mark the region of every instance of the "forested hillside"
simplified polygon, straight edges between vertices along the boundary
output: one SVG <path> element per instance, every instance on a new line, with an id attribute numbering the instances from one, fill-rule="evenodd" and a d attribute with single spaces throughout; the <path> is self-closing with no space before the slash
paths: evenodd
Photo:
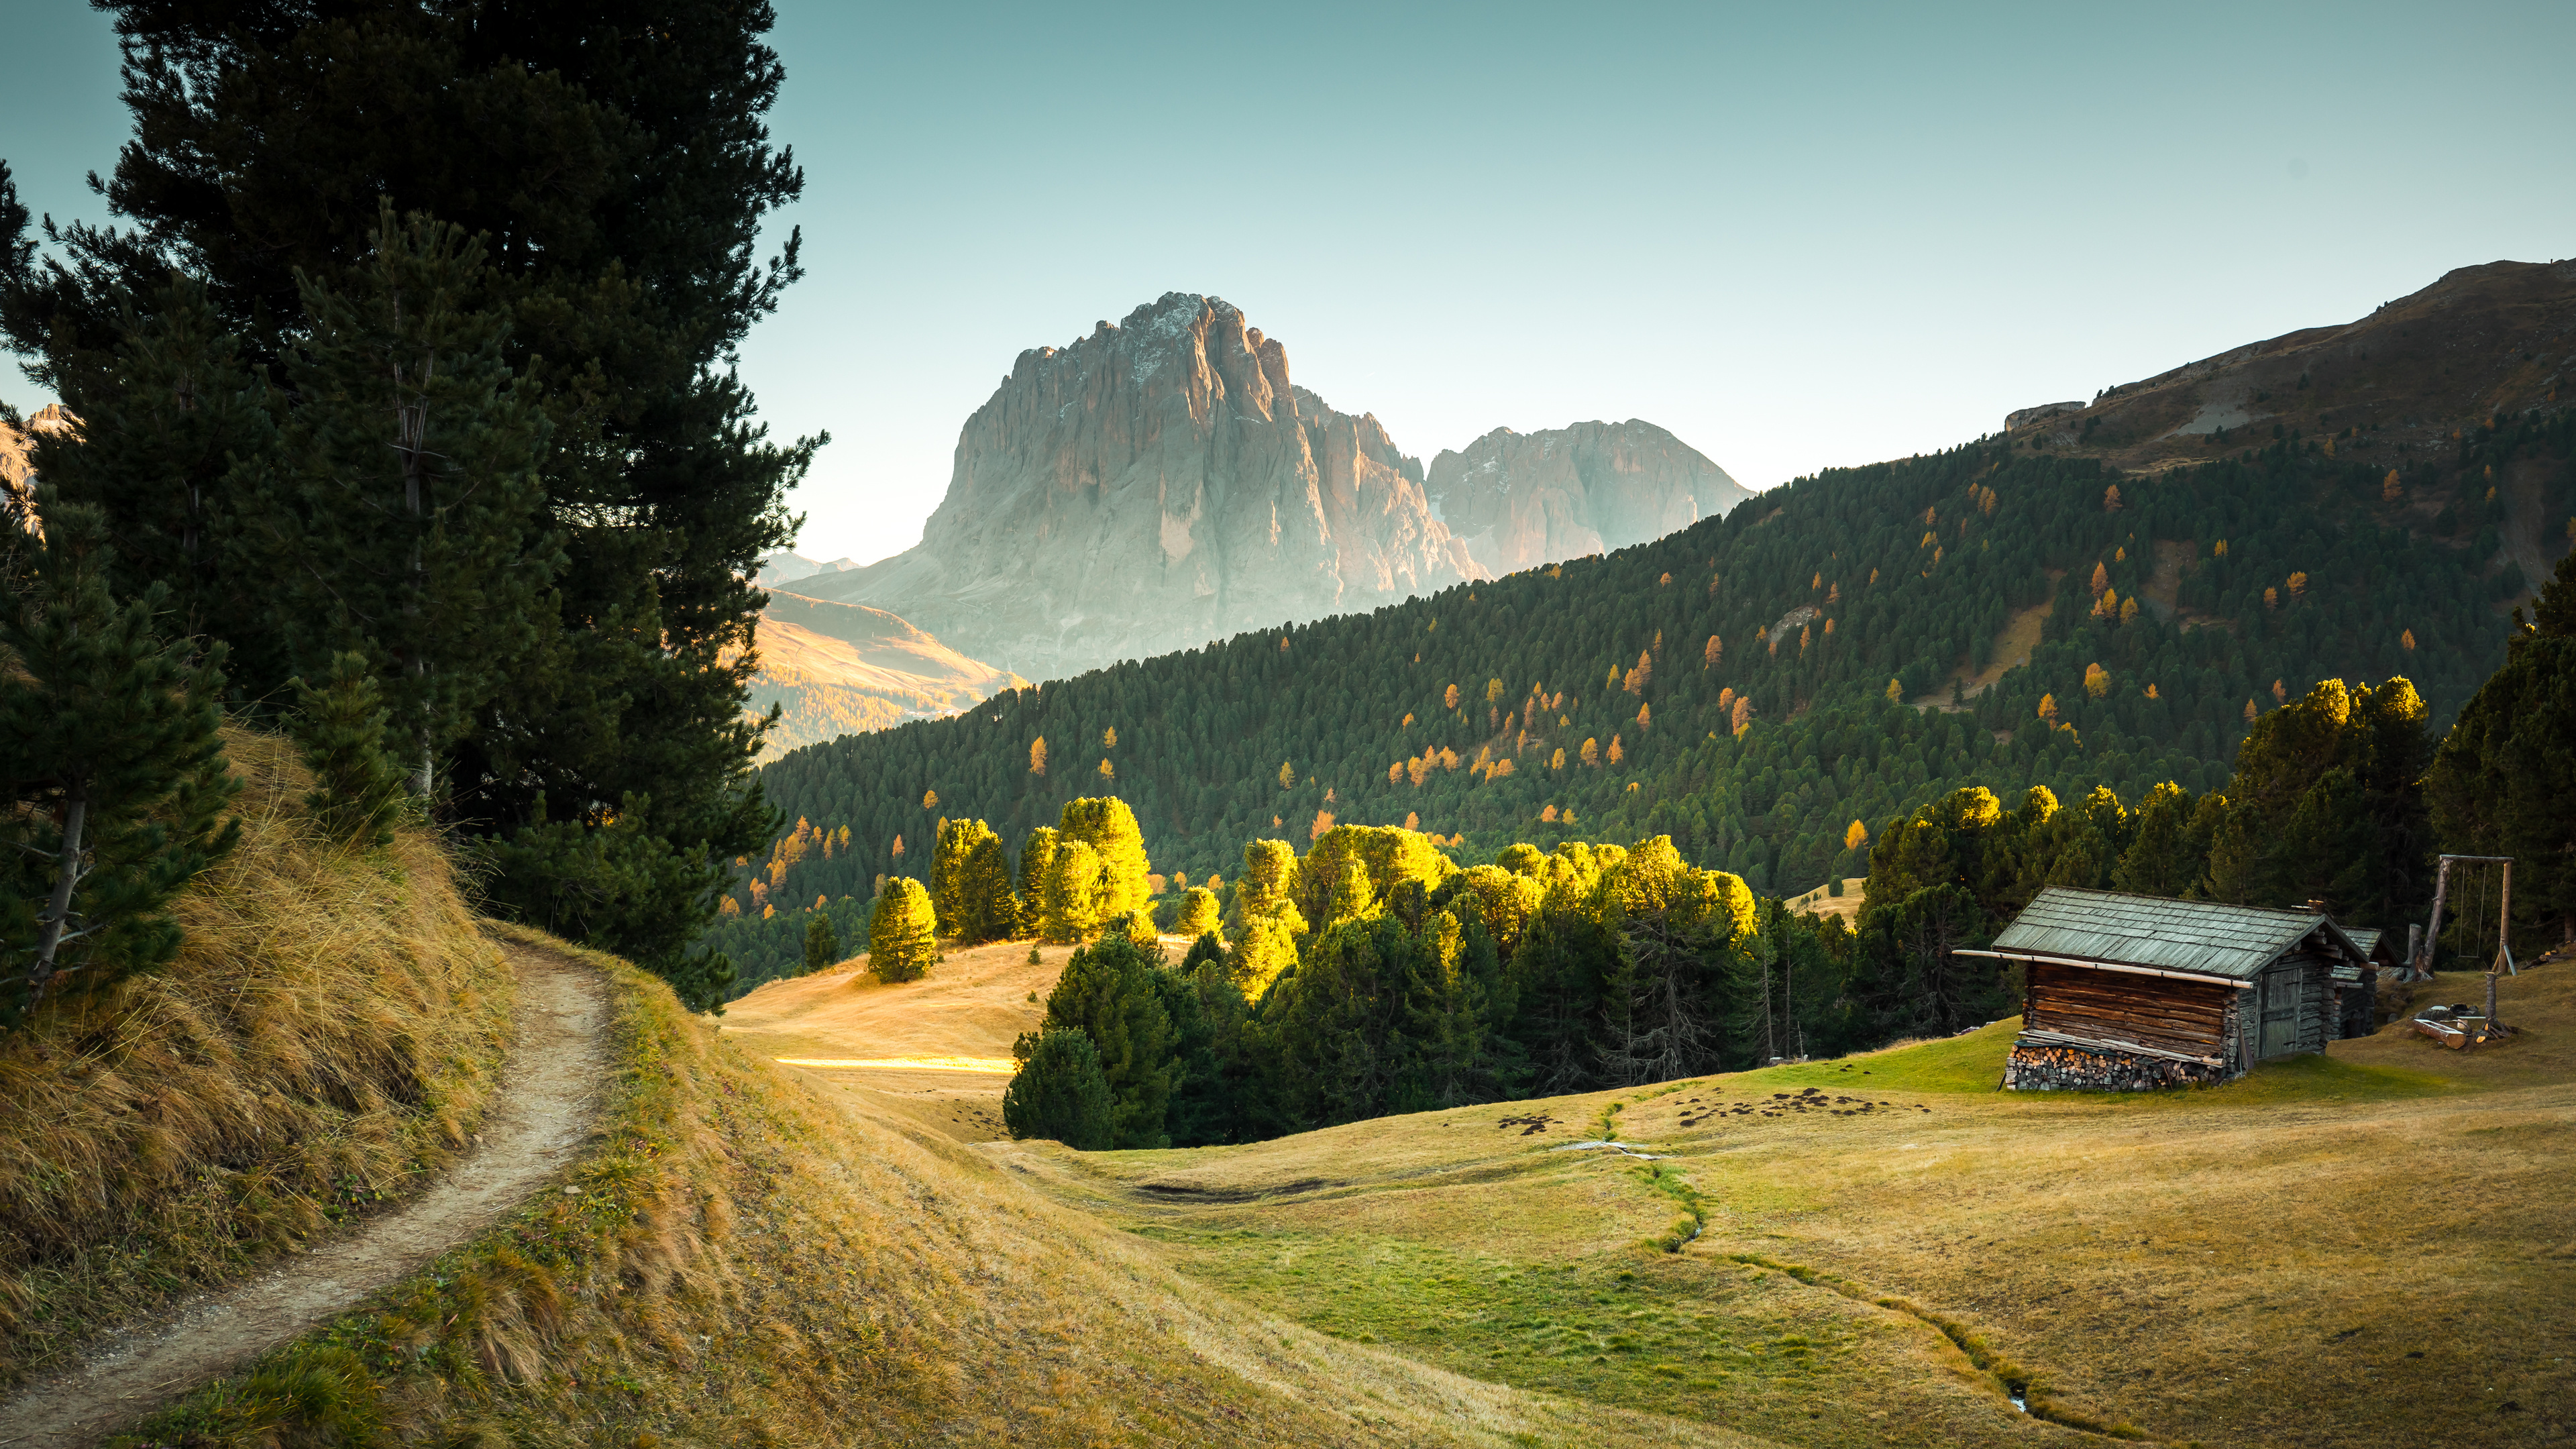
<path id="1" fill-rule="evenodd" d="M 2072 800 L 2105 783 L 2133 801 L 2168 779 L 2196 792 L 2221 786 L 2251 721 L 2327 679 L 2414 681 L 2437 735 L 2503 657 L 2508 602 L 2535 584 L 2500 544 L 2501 530 L 2547 520 L 2559 551 L 2576 508 L 2571 419 L 2563 413 L 2471 431 L 2438 463 L 2350 462 L 2350 439 L 2281 438 L 2227 459 L 2139 479 L 2008 440 L 1799 480 L 1734 513 L 1656 542 L 1354 616 L 1265 633 L 1000 695 L 973 713 L 797 750 L 764 772 L 769 797 L 806 826 L 806 843 L 748 863 L 735 908 L 751 914 L 872 892 L 877 874 L 920 874 L 938 820 L 977 816 L 1015 845 L 1077 795 L 1115 793 L 1133 805 L 1158 868 L 1198 879 L 1235 870 L 1247 839 L 1281 835 L 1303 843 L 1322 823 L 1417 823 L 1477 861 L 1514 840 L 1673 838 L 1687 859 L 1783 894 L 1864 869 L 1861 841 L 1884 821 L 1971 782 L 2010 798 L 2037 784 Z M 2504 482 L 2518 479 L 2525 518 L 2513 516 Z"/>

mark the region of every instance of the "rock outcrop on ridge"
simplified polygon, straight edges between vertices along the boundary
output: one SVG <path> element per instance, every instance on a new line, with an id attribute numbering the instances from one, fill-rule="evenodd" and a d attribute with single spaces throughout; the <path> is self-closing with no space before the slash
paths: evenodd
<path id="1" fill-rule="evenodd" d="M 798 580 L 800 593 L 895 611 L 967 655 L 1034 678 L 1054 678 L 1290 621 L 1376 607 L 1485 575 L 1429 507 L 1419 461 L 1402 455 L 1374 417 L 1342 414 L 1291 383 L 1285 350 L 1221 299 L 1174 292 L 1066 346 L 1025 351 L 991 398 L 963 426 L 948 491 L 915 548 L 868 567 Z"/>
<path id="2" fill-rule="evenodd" d="M 1464 543 L 1482 570 L 1497 576 L 1542 564 L 1648 542 L 1711 516 L 1721 516 L 1752 495 L 1712 461 L 1661 427 L 1633 418 L 1625 423 L 1586 422 L 1525 435 L 1498 427 L 1459 452 L 1443 451 L 1433 460 L 1425 490 L 1443 524 Z"/>

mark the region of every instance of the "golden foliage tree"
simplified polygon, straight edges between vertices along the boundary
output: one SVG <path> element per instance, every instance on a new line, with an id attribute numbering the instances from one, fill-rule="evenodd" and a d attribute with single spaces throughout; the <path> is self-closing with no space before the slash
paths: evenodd
<path id="1" fill-rule="evenodd" d="M 1041 735 L 1033 741 L 1029 748 L 1029 770 L 1033 775 L 1042 776 L 1046 775 L 1047 747 L 1044 739 Z"/>
<path id="2" fill-rule="evenodd" d="M 869 971 L 881 982 L 891 984 L 918 980 L 927 975 L 937 956 L 936 935 L 937 922 L 928 890 L 918 881 L 907 877 L 890 879 L 877 897 L 869 925 Z"/>

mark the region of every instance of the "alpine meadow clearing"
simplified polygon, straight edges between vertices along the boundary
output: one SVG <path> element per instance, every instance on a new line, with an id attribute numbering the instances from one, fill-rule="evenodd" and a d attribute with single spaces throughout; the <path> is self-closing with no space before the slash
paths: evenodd
<path id="1" fill-rule="evenodd" d="M 1003 1075 L 890 1067 L 791 1067 L 857 1115 L 964 1142 L 1011 1192 L 1033 1192 L 1144 1249 L 1191 1286 L 1358 1350 L 1374 1374 L 1395 1361 L 1552 1400 L 1774 1442 L 1952 1444 L 2096 1438 L 2211 1444 L 2526 1444 L 2565 1436 L 2576 1325 L 2576 1215 L 2563 1194 L 2576 1162 L 2576 966 L 2551 962 L 2502 983 L 2502 1011 L 2524 1034 L 2471 1055 L 2447 1052 L 2395 1025 L 2222 1086 L 2161 1094 L 2003 1093 L 1994 1089 L 2018 1020 L 1869 1054 L 1617 1091 L 1389 1117 L 1243 1146 L 1075 1154 L 1051 1142 L 994 1140 Z M 878 988 L 854 968 L 765 988 L 736 1006 L 724 1034 L 754 1054 L 854 1061 L 912 1056 L 1003 1057 L 1061 962 L 995 946 L 957 953 L 928 982 Z M 2446 974 L 2418 992 L 2423 1002 L 2475 999 L 2481 978 Z M 1367 1423 L 1372 1399 L 1354 1378 L 1346 1408 Z M 1525 1442 L 1572 1442 L 1540 1425 Z"/>

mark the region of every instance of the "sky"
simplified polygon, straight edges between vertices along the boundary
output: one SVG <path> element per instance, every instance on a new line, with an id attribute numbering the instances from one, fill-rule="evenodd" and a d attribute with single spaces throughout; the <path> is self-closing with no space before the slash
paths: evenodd
<path id="1" fill-rule="evenodd" d="M 958 429 L 1027 347 L 1062 344 L 1170 290 L 1223 296 L 1286 348 L 1295 380 L 1346 412 L 1374 412 L 1402 448 L 1428 459 L 1489 431 L 1639 417 L 1668 428 L 1749 486 L 1949 446 L 1997 429 L 2009 409 L 2072 398 L 2294 328 L 2351 320 L 2462 265 L 2576 255 L 2574 7 L 2566 4 L 1882 5 L 900 5 L 781 0 L 774 40 L 789 74 L 772 126 L 806 169 L 804 199 L 771 218 L 773 238 L 801 226 L 808 277 L 744 343 L 739 366 L 775 436 L 833 436 L 791 504 L 807 516 L 799 551 L 868 562 L 911 546 L 947 486 Z M 104 220 L 82 177 L 109 168 L 127 129 L 106 20 L 66 0 L 11 18 L 13 94 L 0 144 L 34 210 Z M 9 371 L 0 398 L 24 409 L 49 400 Z"/>

